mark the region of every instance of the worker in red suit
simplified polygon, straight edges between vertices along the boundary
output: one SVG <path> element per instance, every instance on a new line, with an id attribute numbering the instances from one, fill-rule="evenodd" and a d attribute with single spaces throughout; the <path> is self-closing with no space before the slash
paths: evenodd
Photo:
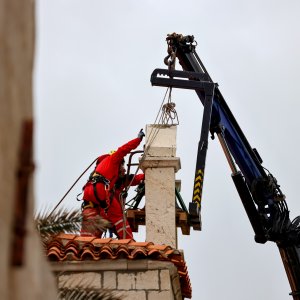
<path id="1" fill-rule="evenodd" d="M 88 181 L 83 188 L 83 199 L 82 212 L 83 218 L 81 232 L 81 236 L 92 236 L 101 237 L 103 233 L 102 231 L 90 225 L 92 222 L 101 216 L 109 221 L 113 225 L 118 238 L 132 238 L 132 232 L 127 222 L 124 224 L 123 212 L 122 205 L 119 201 L 119 197 L 121 190 L 122 184 L 116 188 L 115 185 L 121 178 L 125 176 L 124 157 L 134 149 L 138 147 L 145 135 L 141 128 L 138 137 L 128 142 L 112 153 L 100 156 L 97 160 L 95 169 L 90 176 Z M 134 183 L 136 184 L 139 179 L 145 178 L 136 174 L 137 179 Z M 126 235 L 120 234 L 124 226 L 126 229 Z"/>
<path id="2" fill-rule="evenodd" d="M 125 200 L 127 196 L 127 187 L 131 186 L 135 186 L 144 181 L 145 177 L 143 173 L 135 175 L 131 174 L 128 176 L 126 176 L 126 171 L 122 163 L 120 170 L 119 177 L 115 184 L 115 190 L 113 199 L 107 213 L 107 219 L 112 223 L 114 231 L 118 238 L 129 239 L 133 239 L 132 231 L 127 221 L 124 216 L 124 210 Z M 102 213 L 103 218 L 104 217 Z"/>

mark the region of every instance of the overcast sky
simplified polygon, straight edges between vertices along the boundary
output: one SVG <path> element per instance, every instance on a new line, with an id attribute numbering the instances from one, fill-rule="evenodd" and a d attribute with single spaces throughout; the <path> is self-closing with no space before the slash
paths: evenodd
<path id="1" fill-rule="evenodd" d="M 277 179 L 286 196 L 292 219 L 300 214 L 299 185 L 299 168 L 300 90 L 298 80 L 298 73 L 300 69 L 300 2 L 296 0 L 279 1 L 251 0 L 170 1 L 130 0 L 117 1 L 87 0 L 36 0 L 35 112 L 36 134 L 36 200 L 38 208 L 53 208 L 85 168 L 99 155 L 117 147 L 136 137 L 139 130 L 154 121 L 166 89 L 150 85 L 150 75 L 155 68 L 164 67 L 163 60 L 166 55 L 166 35 L 173 32 L 194 35 L 198 43 L 197 52 L 214 81 L 218 83 L 221 91 L 252 147 L 257 148 L 265 165 Z M 274 243 L 255 244 L 253 232 L 231 178 L 231 172 L 217 140 L 210 140 L 207 159 L 202 206 L 203 231 L 191 231 L 191 236 L 183 236 L 179 231 L 179 248 L 184 250 L 193 291 L 193 299 L 213 300 L 217 299 L 234 300 L 278 300 L 291 299 L 289 285 L 277 247 Z M 191 201 L 196 159 L 203 109 L 201 104 L 194 92 L 174 90 L 173 96 L 180 122 L 177 132 L 177 154 L 180 158 L 182 168 L 175 176 L 182 181 L 181 194 L 186 204 Z M 65 206 L 77 208 L 81 205 L 75 199 L 85 181 L 85 176 L 64 201 Z M 145 233 L 135 234 L 135 239 L 142 242 Z"/>

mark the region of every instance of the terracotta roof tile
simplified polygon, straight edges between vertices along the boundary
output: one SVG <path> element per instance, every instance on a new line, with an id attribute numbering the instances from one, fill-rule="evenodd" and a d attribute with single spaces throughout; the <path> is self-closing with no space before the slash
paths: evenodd
<path id="1" fill-rule="evenodd" d="M 92 236 L 88 236 L 82 237 L 84 236 L 77 236 L 77 235 L 72 239 L 79 242 L 87 243 L 85 242 L 91 242 L 96 239 L 96 238 Z"/>
<path id="2" fill-rule="evenodd" d="M 151 242 L 139 242 L 131 241 L 130 245 L 136 247 L 136 246 L 139 247 L 148 247 L 149 245 L 153 245 L 153 243 Z"/>
<path id="3" fill-rule="evenodd" d="M 100 239 L 102 238 L 97 238 L 92 241 L 94 242 L 92 242 L 95 247 L 101 247 L 106 244 L 110 243 L 110 241 L 113 241 L 111 240 L 113 239 L 109 238 Z"/>
<path id="4" fill-rule="evenodd" d="M 147 251 L 144 247 L 140 247 L 136 246 L 132 251 L 130 257 L 130 258 L 135 259 L 139 257 L 143 258 L 147 256 Z"/>
<path id="5" fill-rule="evenodd" d="M 180 280 L 182 295 L 187 298 L 191 298 L 191 285 L 185 261 L 180 251 L 167 245 L 156 245 L 151 242 L 137 242 L 129 239 L 117 240 L 109 238 L 101 239 L 93 237 L 85 237 L 69 234 L 60 234 L 48 242 L 47 247 L 47 256 L 52 261 L 78 261 L 89 260 L 98 261 L 104 259 L 117 259 L 124 258 L 134 260 L 147 258 L 162 261 L 171 261 L 177 268 Z"/>
<path id="6" fill-rule="evenodd" d="M 151 249 L 153 248 L 158 250 L 165 251 L 169 249 L 173 249 L 169 246 L 167 245 L 157 245 L 151 244 L 153 245 L 149 245 L 148 248 Z"/>
<path id="7" fill-rule="evenodd" d="M 124 244 L 128 244 L 132 241 L 131 239 L 127 239 L 115 240 L 112 239 L 110 242 L 110 244 L 119 244 L 117 245 Z"/>

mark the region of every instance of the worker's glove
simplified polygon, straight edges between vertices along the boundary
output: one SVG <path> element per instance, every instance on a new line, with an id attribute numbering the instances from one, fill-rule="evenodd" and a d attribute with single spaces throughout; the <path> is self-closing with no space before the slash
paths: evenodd
<path id="1" fill-rule="evenodd" d="M 143 129 L 141 129 L 138 134 L 138 138 L 140 138 L 142 140 L 145 135 L 143 131 Z"/>

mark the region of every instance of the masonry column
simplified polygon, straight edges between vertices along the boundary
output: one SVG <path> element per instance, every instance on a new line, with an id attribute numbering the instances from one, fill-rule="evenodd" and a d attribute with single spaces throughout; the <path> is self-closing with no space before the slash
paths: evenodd
<path id="1" fill-rule="evenodd" d="M 176 135 L 177 125 L 146 125 L 146 136 L 145 157 L 141 163 L 141 167 L 145 174 L 146 223 L 146 241 L 150 241 L 156 244 L 167 244 L 177 249 L 176 211 L 175 202 L 175 174 L 180 168 L 180 160 L 176 155 Z"/>

